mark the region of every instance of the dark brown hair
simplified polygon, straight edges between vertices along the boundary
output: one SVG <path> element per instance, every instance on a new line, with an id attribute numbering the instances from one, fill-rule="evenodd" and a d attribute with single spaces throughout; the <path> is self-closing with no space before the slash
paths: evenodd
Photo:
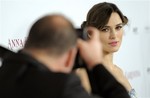
<path id="1" fill-rule="evenodd" d="M 110 17 L 112 13 L 113 12 L 114 12 L 118 13 L 124 25 L 127 24 L 128 20 L 126 16 L 124 16 L 117 6 L 115 4 L 106 2 L 102 2 L 104 3 L 99 3 L 93 6 L 89 11 L 87 15 L 86 22 L 85 20 L 81 26 L 81 28 L 85 28 L 87 26 L 93 26 L 99 29 L 103 28 L 108 22 Z"/>
<path id="2" fill-rule="evenodd" d="M 38 49 L 42 49 L 49 52 L 50 53 L 55 55 L 59 55 L 63 53 L 69 49 L 70 48 L 76 45 L 77 38 L 75 30 L 71 22 L 63 16 L 59 15 L 48 15 L 46 16 L 45 16 L 36 21 L 31 28 L 26 42 L 25 47 L 27 49 L 31 48 Z M 66 24 L 64 24 L 58 20 L 57 21 L 58 18 L 64 20 Z M 56 18 L 57 16 L 57 19 Z"/>

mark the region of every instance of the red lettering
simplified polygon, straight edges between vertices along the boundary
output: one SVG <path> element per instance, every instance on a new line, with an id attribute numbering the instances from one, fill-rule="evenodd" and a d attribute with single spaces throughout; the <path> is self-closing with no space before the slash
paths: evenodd
<path id="1" fill-rule="evenodd" d="M 21 39 L 8 39 L 8 46 L 12 51 L 13 49 L 14 48 L 20 48 L 24 47 L 24 42 L 25 44 L 26 37 L 25 40 Z"/>

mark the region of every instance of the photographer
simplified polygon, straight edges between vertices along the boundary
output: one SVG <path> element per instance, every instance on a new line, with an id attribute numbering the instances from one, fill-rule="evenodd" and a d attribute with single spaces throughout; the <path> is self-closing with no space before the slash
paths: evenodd
<path id="1" fill-rule="evenodd" d="M 117 82 L 115 78 L 103 67 L 105 66 L 100 65 L 102 57 L 101 46 L 98 35 L 99 35 L 98 30 L 92 27 L 87 28 L 87 32 L 90 32 L 91 36 L 91 39 L 87 41 L 84 41 L 80 39 L 78 41 L 75 30 L 72 24 L 69 20 L 64 17 L 60 15 L 49 15 L 44 17 L 43 17 L 36 21 L 31 28 L 24 49 L 23 49 L 17 53 L 11 55 L 3 60 L 3 64 L 0 70 L 0 97 L 5 98 L 64 98 L 102 98 L 129 98 L 128 94 L 123 86 Z M 96 84 L 99 89 L 99 94 L 94 96 L 87 93 L 81 85 L 79 78 L 75 74 L 71 73 L 76 55 L 78 48 L 81 56 L 87 64 L 87 67 L 90 72 L 93 73 L 93 77 Z"/>

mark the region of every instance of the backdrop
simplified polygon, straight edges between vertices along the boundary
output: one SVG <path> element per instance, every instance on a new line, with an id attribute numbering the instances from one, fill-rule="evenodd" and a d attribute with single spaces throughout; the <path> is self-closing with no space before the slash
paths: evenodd
<path id="1" fill-rule="evenodd" d="M 138 98 L 150 98 L 150 52 L 149 54 L 150 46 L 150 1 L 148 0 L 109 0 L 109 2 L 112 2 L 116 4 L 129 19 L 129 24 L 125 28 L 125 32 L 123 42 L 121 47 L 119 51 L 115 55 L 115 64 L 121 67 L 133 87 L 137 92 Z M 60 13 L 66 16 L 67 17 L 74 23 L 75 27 L 80 27 L 80 24 L 85 20 L 88 10 L 95 4 L 99 2 L 103 2 L 103 0 L 0 0 L 0 44 L 9 49 L 15 51 L 22 48 L 26 39 L 28 32 L 28 31 L 35 20 L 44 15 L 51 13 Z"/>

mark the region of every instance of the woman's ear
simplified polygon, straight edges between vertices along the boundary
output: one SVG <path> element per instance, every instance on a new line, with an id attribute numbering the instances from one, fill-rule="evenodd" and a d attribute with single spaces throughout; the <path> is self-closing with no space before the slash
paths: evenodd
<path id="1" fill-rule="evenodd" d="M 91 38 L 91 36 L 90 31 L 87 35 L 90 40 Z"/>

